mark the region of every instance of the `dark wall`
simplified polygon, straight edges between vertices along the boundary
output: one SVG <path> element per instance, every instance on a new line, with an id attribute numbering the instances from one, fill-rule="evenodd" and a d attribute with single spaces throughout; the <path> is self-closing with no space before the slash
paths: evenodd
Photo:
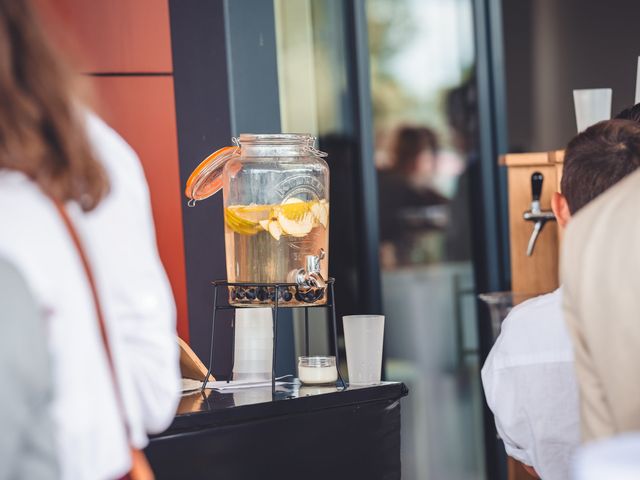
<path id="1" fill-rule="evenodd" d="M 509 146 L 509 152 L 527 151 L 530 145 L 533 127 L 530 117 L 532 112 L 533 102 L 531 96 L 533 82 L 532 73 L 533 64 L 531 60 L 533 47 L 532 42 L 532 22 L 531 18 L 532 6 L 532 0 L 523 0 L 515 2 L 506 0 L 504 4 L 504 13 L 505 61 L 507 69 L 507 95 Z"/>
<path id="2" fill-rule="evenodd" d="M 637 26 L 640 15 L 640 3 L 636 0 L 503 0 L 503 8 L 508 105 L 509 147 L 511 151 L 539 151 L 563 148 L 576 132 L 572 90 L 580 88 L 613 88 L 612 114 L 633 103 L 637 60 L 640 53 L 640 31 Z"/>
<path id="3" fill-rule="evenodd" d="M 229 144 L 232 130 L 230 113 L 223 1 L 191 0 L 169 1 L 170 11 L 179 155 L 180 159 L 180 180 L 183 187 L 191 173 L 201 160 L 216 149 Z M 185 259 L 187 278 L 187 294 L 190 316 L 189 321 L 190 345 L 199 356 L 208 366 L 213 298 L 212 281 L 226 278 L 222 196 L 217 195 L 200 203 L 194 208 L 187 207 L 186 198 L 181 200 L 184 225 Z M 227 372 L 231 343 L 230 339 L 231 311 L 225 311 L 216 320 L 216 343 L 214 365 L 221 367 L 213 373 Z"/>
<path id="4" fill-rule="evenodd" d="M 181 185 L 185 185 L 188 177 L 201 160 L 217 149 L 232 143 L 232 137 L 244 133 L 280 133 L 280 120 L 273 3 L 260 0 L 169 0 L 172 42 Z M 186 199 L 182 198 L 189 319 L 190 345 L 202 360 L 208 365 L 214 292 L 211 281 L 226 279 L 223 208 L 223 194 L 219 193 L 191 208 L 187 207 Z M 232 326 L 233 312 L 226 309 L 216 316 L 213 366 L 216 377 L 225 377 L 231 368 Z M 279 316 L 277 374 L 294 373 L 293 332 L 290 312 L 286 310 Z M 222 287 L 219 291 L 222 303 L 226 303 L 226 293 Z"/>

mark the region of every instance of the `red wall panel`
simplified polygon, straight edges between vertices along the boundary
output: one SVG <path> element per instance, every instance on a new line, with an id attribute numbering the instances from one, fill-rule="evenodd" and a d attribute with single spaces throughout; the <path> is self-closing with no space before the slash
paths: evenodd
<path id="1" fill-rule="evenodd" d="M 79 64 L 83 71 L 95 73 L 113 72 L 172 72 L 171 39 L 168 0 L 36 0 L 47 26 L 62 46 Z"/>
<path id="2" fill-rule="evenodd" d="M 160 254 L 170 279 L 178 311 L 178 332 L 183 339 L 188 340 L 188 322 L 186 292 L 186 280 L 181 203 L 182 195 L 179 174 L 176 122 L 174 101 L 173 78 L 169 76 L 133 77 L 101 77 L 93 79 L 101 102 L 100 112 L 107 122 L 117 130 L 137 152 L 142 162 L 149 185 Z"/>

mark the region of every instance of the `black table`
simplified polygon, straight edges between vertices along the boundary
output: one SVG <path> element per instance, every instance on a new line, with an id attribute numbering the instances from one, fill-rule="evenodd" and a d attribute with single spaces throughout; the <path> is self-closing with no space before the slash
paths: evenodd
<path id="1" fill-rule="evenodd" d="M 400 449 L 400 399 L 409 392 L 403 383 L 384 383 L 368 387 L 350 387 L 343 391 L 333 387 L 309 387 L 292 384 L 279 386 L 273 398 L 270 387 L 237 390 L 232 393 L 222 393 L 211 390 L 184 396 L 175 420 L 167 431 L 152 438 L 146 452 L 158 479 L 213 479 L 217 480 L 302 479 L 394 480 L 401 478 Z"/>

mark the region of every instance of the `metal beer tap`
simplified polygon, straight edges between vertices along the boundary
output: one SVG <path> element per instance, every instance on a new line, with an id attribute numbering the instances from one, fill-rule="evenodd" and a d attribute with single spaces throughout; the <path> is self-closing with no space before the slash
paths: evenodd
<path id="1" fill-rule="evenodd" d="M 542 211 L 540 205 L 540 199 L 544 177 L 542 173 L 538 172 L 534 172 L 531 177 L 531 186 L 532 196 L 531 209 L 523 214 L 523 218 L 527 221 L 534 222 L 533 230 L 527 246 L 527 256 L 531 256 L 533 253 L 537 239 L 547 221 L 551 220 L 555 221 L 555 216 L 552 211 Z"/>

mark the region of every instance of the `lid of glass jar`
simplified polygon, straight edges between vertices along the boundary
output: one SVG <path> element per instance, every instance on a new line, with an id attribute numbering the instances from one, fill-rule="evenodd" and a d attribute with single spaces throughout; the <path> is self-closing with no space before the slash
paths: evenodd
<path id="1" fill-rule="evenodd" d="M 227 146 L 216 151 L 204 159 L 196 168 L 192 173 L 186 183 L 185 195 L 190 198 L 189 205 L 192 206 L 198 201 L 205 199 L 213 195 L 222 189 L 222 174 L 224 165 L 232 158 L 240 154 L 240 148 L 233 146 Z"/>

